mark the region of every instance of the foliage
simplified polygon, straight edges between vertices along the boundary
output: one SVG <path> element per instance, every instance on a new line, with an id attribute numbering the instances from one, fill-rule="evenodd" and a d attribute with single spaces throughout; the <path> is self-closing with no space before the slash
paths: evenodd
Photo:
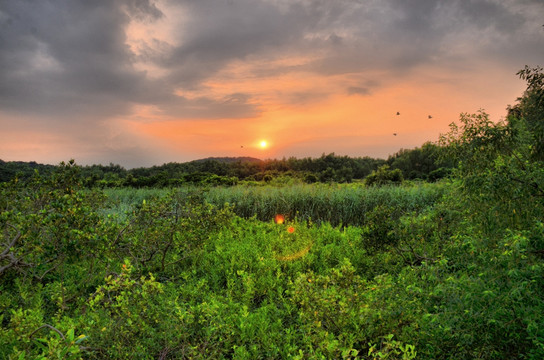
<path id="1" fill-rule="evenodd" d="M 451 157 L 458 159 L 459 163 L 457 173 L 460 178 L 464 195 L 462 199 L 467 201 L 466 208 L 470 207 L 473 211 L 470 216 L 484 224 L 486 232 L 506 226 L 513 229 L 522 229 L 530 225 L 533 218 L 543 210 L 542 198 L 544 194 L 544 172 L 541 161 L 532 160 L 533 138 L 527 128 L 524 120 L 511 117 L 508 122 L 492 123 L 486 113 L 480 111 L 477 115 L 461 114 L 462 127 L 451 124 L 452 131 L 441 138 L 441 142 L 446 146 Z"/>
<path id="2" fill-rule="evenodd" d="M 6 245 L 0 259 L 2 263 L 0 275 L 14 272 L 40 279 L 54 276 L 65 271 L 64 266 L 67 260 L 77 262 L 83 258 L 92 259 L 97 257 L 103 243 L 101 238 L 92 231 L 100 225 L 100 217 L 94 213 L 102 201 L 101 195 L 93 192 L 85 192 L 78 189 L 77 168 L 72 161 L 60 168 L 49 178 L 43 179 L 38 175 L 27 184 L 16 180 L 2 189 L 0 225 L 4 230 L 3 235 Z"/>
<path id="3" fill-rule="evenodd" d="M 294 184 L 276 175 L 266 184 L 205 187 L 188 186 L 175 189 L 88 189 L 76 163 L 61 164 L 53 173 L 17 178 L 0 185 L 0 354 L 6 359 L 215 359 L 223 358 L 246 359 L 341 359 L 544 359 L 544 277 L 543 168 L 538 147 L 539 127 L 533 115 L 539 113 L 538 88 L 541 70 L 526 70 L 520 74 L 530 83 L 528 89 L 506 121 L 495 123 L 483 112 L 463 115 L 440 140 L 440 155 L 456 165 L 451 178 L 434 183 L 414 183 L 392 186 L 370 187 L 360 184 Z M 287 160 L 260 172 L 285 170 Z M 111 181 L 122 183 L 124 169 L 112 167 L 119 174 Z M 318 174 L 329 174 L 338 175 L 336 168 L 326 166 Z M 319 166 L 334 163 L 338 158 L 324 156 Z M 395 170 L 377 169 L 385 177 Z M 218 166 L 218 172 L 229 168 Z"/>
<path id="4" fill-rule="evenodd" d="M 219 210 L 202 201 L 198 194 L 173 191 L 158 201 L 148 202 L 144 199 L 135 211 L 130 223 L 125 226 L 116 238 L 116 245 L 119 249 L 116 254 L 120 258 L 129 258 L 140 268 L 142 273 L 151 271 L 165 277 L 167 273 L 173 276 L 179 271 L 179 267 L 188 261 L 188 257 L 200 248 L 210 233 L 217 231 L 228 225 L 229 218 L 231 215 L 229 207 Z"/>
<path id="5" fill-rule="evenodd" d="M 21 232 L 20 253 L 33 259 L 24 261 L 39 269 L 55 261 L 39 250 L 43 245 L 30 239 L 62 229 L 60 239 L 71 239 L 71 248 L 52 236 L 46 236 L 56 250 L 67 253 L 59 264 L 44 275 L 33 267 L 12 266 L 1 275 L 1 352 L 12 358 L 26 357 L 69 358 L 249 358 L 442 359 L 450 356 L 492 358 L 542 355 L 541 319 L 535 316 L 543 307 L 540 298 L 542 271 L 535 249 L 541 249 L 544 228 L 541 224 L 530 232 L 511 232 L 489 249 L 489 240 L 472 238 L 463 207 L 459 209 L 454 187 L 439 183 L 425 186 L 368 188 L 359 186 L 297 185 L 293 187 L 222 188 L 149 191 L 108 190 L 109 201 L 89 190 L 79 190 L 70 180 L 78 168 L 69 163 L 54 180 L 38 177 L 29 183 L 4 185 L 2 199 L 23 199 L 3 202 L 4 244 L 17 233 L 11 224 L 36 230 Z M 240 199 L 269 195 L 258 202 L 296 203 L 307 207 L 318 199 L 340 209 L 364 196 L 363 223 L 335 227 L 318 213 L 302 222 L 287 214 L 285 223 L 237 217 L 229 207 L 214 207 L 207 201 L 230 193 Z M 57 221 L 46 220 L 41 211 L 53 216 Z M 126 211 L 122 216 L 115 215 L 115 208 Z"/>
<path id="6" fill-rule="evenodd" d="M 403 182 L 403 175 L 400 169 L 389 170 L 389 165 L 384 165 L 375 170 L 370 175 L 365 178 L 365 184 L 370 186 L 375 185 L 380 185 L 399 184 Z"/>
<path id="7" fill-rule="evenodd" d="M 53 171 L 55 167 L 51 165 L 47 165 L 39 164 L 35 162 L 22 162 L 14 161 L 8 162 L 0 160 L 0 182 L 8 182 L 16 178 L 21 179 L 29 179 L 33 176 L 36 171 L 40 172 L 42 174 L 49 174 Z"/>
<path id="8" fill-rule="evenodd" d="M 276 179 L 278 184 L 293 181 L 312 183 L 318 181 L 326 183 L 335 182 L 350 182 L 363 179 L 380 165 L 385 164 L 384 160 L 366 157 L 362 158 L 351 158 L 347 156 L 338 156 L 332 153 L 318 158 L 298 158 L 261 160 L 253 158 L 214 158 L 199 160 L 183 163 L 170 163 L 149 168 L 137 168 L 128 170 L 119 165 L 114 164 L 104 165 L 95 165 L 80 167 L 80 177 L 84 186 L 90 188 L 118 188 L 122 187 L 143 188 L 164 188 L 190 185 L 211 186 L 230 186 L 235 185 L 241 181 L 256 181 L 268 183 Z M 42 165 L 34 163 L 14 162 L 5 162 L 0 159 L 0 182 L 6 182 L 17 177 L 27 179 L 31 177 L 34 169 L 38 169 L 46 175 L 55 167 L 49 165 Z"/>
<path id="9" fill-rule="evenodd" d="M 417 147 L 413 149 L 403 149 L 388 158 L 387 162 L 392 168 L 401 170 L 404 179 L 420 179 L 432 181 L 436 181 L 449 175 L 450 172 L 454 165 L 450 158 L 441 157 L 442 147 L 432 143 L 428 142 L 421 147 Z"/>
<path id="10" fill-rule="evenodd" d="M 533 145 L 531 153 L 534 159 L 544 161 L 544 73 L 544 69 L 539 66 L 532 68 L 525 66 L 526 67 L 518 72 L 519 77 L 527 82 L 527 88 L 523 96 L 517 100 L 520 102 L 512 108 L 509 108 L 509 112 L 512 117 L 522 118 L 525 122 L 528 129 L 532 137 L 532 141 Z"/>

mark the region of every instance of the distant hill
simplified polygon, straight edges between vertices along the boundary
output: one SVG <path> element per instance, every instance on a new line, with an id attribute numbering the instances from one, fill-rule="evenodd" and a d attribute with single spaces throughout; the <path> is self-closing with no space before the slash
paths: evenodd
<path id="1" fill-rule="evenodd" d="M 192 163 L 196 163 L 208 161 L 215 161 L 223 163 L 235 163 L 240 162 L 245 163 L 243 162 L 256 163 L 261 163 L 262 161 L 261 159 L 250 157 L 207 157 L 209 158 L 200 159 L 192 161 L 190 162 Z"/>

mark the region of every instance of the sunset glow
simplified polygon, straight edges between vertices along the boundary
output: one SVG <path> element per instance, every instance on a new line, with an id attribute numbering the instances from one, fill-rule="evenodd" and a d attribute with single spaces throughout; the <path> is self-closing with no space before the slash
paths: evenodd
<path id="1" fill-rule="evenodd" d="M 93 5 L 90 13 L 85 1 L 30 3 L 8 0 L 0 5 L 0 29 L 7 40 L 0 44 L 0 59 L 0 159 L 57 163 L 73 158 L 80 164 L 115 163 L 129 168 L 213 157 L 254 157 L 258 158 L 315 157 L 334 152 L 338 155 L 385 158 L 401 149 L 415 148 L 427 141 L 436 141 L 463 112 L 473 113 L 483 108 L 496 122 L 506 115 L 505 106 L 515 103 L 526 85 L 515 74 L 526 65 L 540 65 L 544 56 L 544 29 L 541 22 L 544 4 L 537 2 L 520 3 L 488 0 L 488 7 L 480 7 L 474 2 L 399 2 L 324 2 L 319 8 L 306 1 L 245 0 L 213 1 L 120 0 Z"/>

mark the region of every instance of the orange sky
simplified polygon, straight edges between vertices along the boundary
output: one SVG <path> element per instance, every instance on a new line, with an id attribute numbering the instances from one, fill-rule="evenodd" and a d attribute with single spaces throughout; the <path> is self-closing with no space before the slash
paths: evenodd
<path id="1" fill-rule="evenodd" d="M 334 87 L 336 83 L 349 82 L 348 77 L 322 79 L 303 74 L 265 79 L 255 82 L 250 79 L 237 79 L 233 81 L 207 84 L 219 99 L 227 95 L 230 88 L 235 87 L 238 91 L 258 94 L 259 115 L 248 118 L 224 119 L 165 119 L 148 108 L 134 114 L 137 120 L 126 119 L 123 127 L 147 142 L 163 147 L 172 154 L 196 154 L 193 156 L 249 156 L 261 158 L 269 158 L 319 156 L 323 153 L 335 152 L 340 155 L 386 157 L 402 148 L 411 148 L 422 145 L 425 141 L 436 141 L 440 133 L 447 132 L 449 123 L 457 120 L 460 112 L 475 112 L 482 107 L 498 121 L 504 116 L 506 105 L 510 103 L 523 91 L 523 83 L 511 75 L 511 89 L 503 88 L 507 79 L 501 78 L 500 70 L 490 79 L 465 79 L 465 88 L 439 81 L 435 78 L 448 78 L 447 73 L 441 76 L 438 68 L 437 75 L 431 77 L 431 71 L 423 70 L 413 78 L 405 79 L 369 96 L 342 93 L 341 89 L 334 90 L 334 94 L 316 100 L 310 99 L 301 104 L 288 104 L 282 100 L 290 94 L 325 87 Z M 266 149 L 261 149 L 259 143 L 262 139 L 270 143 Z"/>
<path id="2" fill-rule="evenodd" d="M 221 156 L 248 156 L 260 158 L 317 157 L 324 153 L 385 158 L 401 149 L 420 146 L 427 141 L 435 141 L 462 112 L 474 113 L 483 108 L 496 122 L 505 116 L 505 108 L 523 93 L 524 83 L 514 74 L 526 64 L 536 66 L 544 60 L 544 33 L 538 13 L 544 13 L 544 5 L 538 1 L 437 2 L 432 6 L 422 0 L 408 3 L 390 0 L 377 3 L 353 1 L 309 3 L 303 0 L 281 1 L 274 0 L 120 1 L 109 4 L 52 1 L 32 7 L 13 0 L 0 4 L 0 29 L 5 35 L 0 42 L 0 159 L 56 163 L 74 158 L 79 164 L 116 163 L 129 168 Z M 258 147 L 261 140 L 267 140 L 267 148 Z"/>

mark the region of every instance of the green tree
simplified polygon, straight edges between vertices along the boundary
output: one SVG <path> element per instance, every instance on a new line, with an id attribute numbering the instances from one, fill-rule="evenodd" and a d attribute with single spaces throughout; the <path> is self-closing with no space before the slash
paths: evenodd
<path id="1" fill-rule="evenodd" d="M 500 231 L 506 227 L 513 229 L 521 229 L 529 227 L 537 214 L 543 212 L 544 184 L 544 173 L 542 161 L 542 114 L 544 114 L 544 103 L 542 99 L 542 73 L 538 70 L 531 70 L 527 68 L 519 73 L 528 80 L 528 87 L 517 106 L 509 109 L 509 115 L 506 121 L 493 122 L 489 119 L 489 115 L 482 111 L 475 114 L 461 114 L 460 124 L 451 124 L 449 133 L 441 136 L 440 143 L 443 147 L 444 155 L 458 163 L 456 172 L 468 201 L 467 206 L 471 208 L 473 217 L 480 217 L 481 223 L 486 225 L 488 231 Z"/>
<path id="2" fill-rule="evenodd" d="M 403 175 L 401 170 L 399 169 L 390 170 L 389 165 L 382 165 L 365 178 L 365 184 L 371 186 L 376 185 L 399 184 L 403 182 Z"/>
<path id="3" fill-rule="evenodd" d="M 518 99 L 519 103 L 513 108 L 508 109 L 513 118 L 522 118 L 526 123 L 528 131 L 532 134 L 534 147 L 532 152 L 535 159 L 542 161 L 544 160 L 544 77 L 543 68 L 539 66 L 532 68 L 525 66 L 526 67 L 518 72 L 519 77 L 527 82 L 527 88 L 522 97 Z"/>

